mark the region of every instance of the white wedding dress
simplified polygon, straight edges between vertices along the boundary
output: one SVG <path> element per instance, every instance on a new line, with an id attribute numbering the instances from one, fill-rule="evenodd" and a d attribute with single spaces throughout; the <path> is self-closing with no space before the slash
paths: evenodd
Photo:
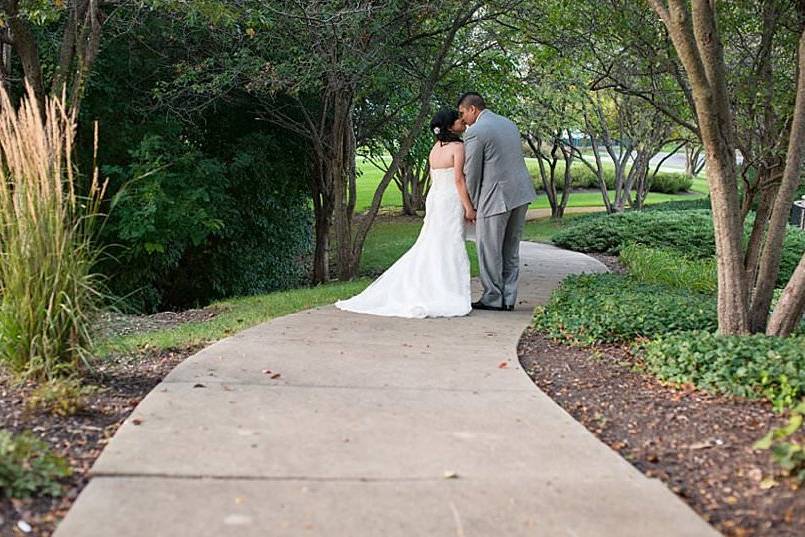
<path id="1" fill-rule="evenodd" d="M 415 244 L 393 265 L 364 291 L 351 299 L 336 302 L 336 307 L 343 310 L 366 314 L 412 318 L 464 316 L 471 311 L 470 265 L 466 249 L 464 232 L 465 226 L 464 211 L 455 185 L 453 168 L 445 169 L 431 169 L 432 184 L 426 200 L 426 213 L 423 226 Z"/>

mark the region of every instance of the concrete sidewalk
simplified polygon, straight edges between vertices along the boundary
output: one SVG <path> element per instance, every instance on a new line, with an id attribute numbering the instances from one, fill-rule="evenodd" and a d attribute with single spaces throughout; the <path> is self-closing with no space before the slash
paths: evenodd
<path id="1" fill-rule="evenodd" d="M 640 537 L 719 535 L 659 482 L 643 476 L 534 387 L 517 362 L 516 344 L 534 309 L 568 273 L 606 270 L 595 259 L 542 244 L 522 243 L 521 302 L 513 313 L 479 312 L 458 319 L 410 320 L 357 315 L 326 307 L 288 316 L 250 329 L 211 346 L 181 364 L 139 406 L 114 437 L 94 467 L 92 479 L 56 533 L 56 537 L 268 536 L 425 537 L 587 536 Z"/>

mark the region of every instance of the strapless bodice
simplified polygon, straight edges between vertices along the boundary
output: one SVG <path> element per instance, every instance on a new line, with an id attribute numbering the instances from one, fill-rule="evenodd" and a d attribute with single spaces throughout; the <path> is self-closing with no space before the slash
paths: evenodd
<path id="1" fill-rule="evenodd" d="M 430 168 L 432 178 L 435 179 L 438 177 L 454 177 L 454 166 L 449 168 Z"/>

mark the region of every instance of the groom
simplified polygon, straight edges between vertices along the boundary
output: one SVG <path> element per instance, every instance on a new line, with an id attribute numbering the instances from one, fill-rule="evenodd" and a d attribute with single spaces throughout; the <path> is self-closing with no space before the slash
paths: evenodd
<path id="1" fill-rule="evenodd" d="M 472 304 L 475 309 L 506 311 L 513 311 L 516 302 L 519 273 L 519 243 L 529 204 L 536 198 L 536 193 L 524 161 L 519 131 L 513 122 L 486 109 L 484 99 L 477 93 L 469 92 L 462 95 L 458 101 L 459 115 L 468 128 L 464 135 L 465 157 L 464 169 L 468 191 L 477 212 L 476 229 L 477 250 L 484 292 L 479 301 Z"/>

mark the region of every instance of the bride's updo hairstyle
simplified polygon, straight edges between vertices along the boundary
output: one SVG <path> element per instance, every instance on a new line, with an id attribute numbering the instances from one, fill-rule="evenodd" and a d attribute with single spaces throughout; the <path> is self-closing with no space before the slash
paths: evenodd
<path id="1" fill-rule="evenodd" d="M 452 142 L 462 142 L 461 137 L 450 130 L 455 122 L 459 119 L 458 111 L 445 108 L 435 114 L 430 123 L 430 129 L 438 141 L 444 144 Z"/>

